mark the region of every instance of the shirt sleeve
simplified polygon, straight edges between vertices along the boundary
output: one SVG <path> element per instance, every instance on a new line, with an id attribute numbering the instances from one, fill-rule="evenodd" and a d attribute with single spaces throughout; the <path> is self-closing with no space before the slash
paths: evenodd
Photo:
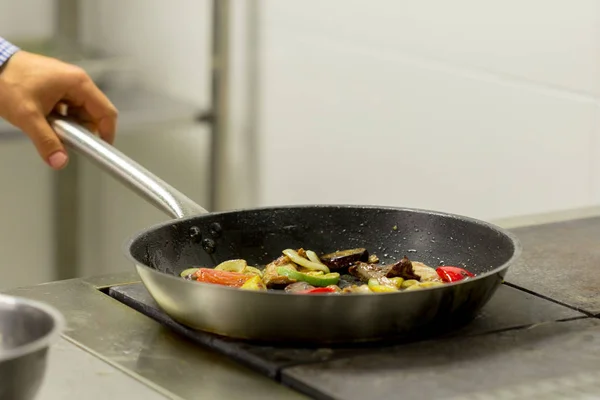
<path id="1" fill-rule="evenodd" d="M 8 61 L 13 54 L 20 50 L 19 48 L 1 37 L 0 38 L 0 67 L 7 61 Z"/>

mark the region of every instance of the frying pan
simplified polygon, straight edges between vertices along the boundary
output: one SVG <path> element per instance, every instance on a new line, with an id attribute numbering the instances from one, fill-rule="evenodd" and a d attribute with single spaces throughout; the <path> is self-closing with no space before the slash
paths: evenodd
<path id="1" fill-rule="evenodd" d="M 233 338 L 275 342 L 340 343 L 373 341 L 408 335 L 423 329 L 442 329 L 457 320 L 470 321 L 495 292 L 511 264 L 519 257 L 521 250 L 518 240 L 510 233 L 489 223 L 468 217 L 433 211 L 405 208 L 347 205 L 305 205 L 269 207 L 210 213 L 113 147 L 92 134 L 72 119 L 54 116 L 48 120 L 66 146 L 85 156 L 154 205 L 175 219 L 151 227 L 133 236 L 127 243 L 125 253 L 134 264 L 143 284 L 161 308 L 174 320 L 191 328 Z M 249 265 L 265 265 L 281 255 L 282 250 L 300 248 L 313 250 L 318 254 L 363 246 L 387 264 L 406 255 L 411 259 L 436 267 L 440 264 L 462 266 L 477 274 L 475 278 L 438 287 L 405 292 L 366 294 L 321 295 L 292 294 L 281 291 L 256 292 L 186 280 L 179 277 L 180 272 L 193 266 L 213 267 L 225 260 L 237 258 L 247 259 Z"/>

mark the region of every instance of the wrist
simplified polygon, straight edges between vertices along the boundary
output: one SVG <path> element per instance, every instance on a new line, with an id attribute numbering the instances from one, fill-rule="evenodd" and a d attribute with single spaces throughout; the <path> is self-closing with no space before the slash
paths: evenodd
<path id="1" fill-rule="evenodd" d="M 4 68 L 4 67 L 13 55 L 21 49 L 11 43 L 0 37 L 0 73 Z"/>

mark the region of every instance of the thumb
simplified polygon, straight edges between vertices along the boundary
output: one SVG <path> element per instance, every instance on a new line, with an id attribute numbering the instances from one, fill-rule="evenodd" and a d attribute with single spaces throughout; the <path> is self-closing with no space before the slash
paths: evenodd
<path id="1" fill-rule="evenodd" d="M 61 169 L 66 166 L 68 159 L 66 151 L 62 143 L 56 134 L 42 114 L 37 114 L 27 119 L 28 122 L 22 126 L 23 131 L 27 134 L 32 141 L 42 159 L 50 165 L 54 169 Z"/>

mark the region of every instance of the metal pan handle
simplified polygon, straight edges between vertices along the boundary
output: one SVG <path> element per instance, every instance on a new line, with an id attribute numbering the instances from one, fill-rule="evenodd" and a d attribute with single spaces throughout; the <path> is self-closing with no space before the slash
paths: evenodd
<path id="1" fill-rule="evenodd" d="M 67 147 L 86 157 L 90 160 L 137 193 L 156 207 L 175 218 L 180 218 L 209 212 L 205 209 L 134 161 L 112 146 L 91 133 L 85 128 L 70 118 L 52 114 L 48 119 L 51 126 L 62 141 Z"/>

